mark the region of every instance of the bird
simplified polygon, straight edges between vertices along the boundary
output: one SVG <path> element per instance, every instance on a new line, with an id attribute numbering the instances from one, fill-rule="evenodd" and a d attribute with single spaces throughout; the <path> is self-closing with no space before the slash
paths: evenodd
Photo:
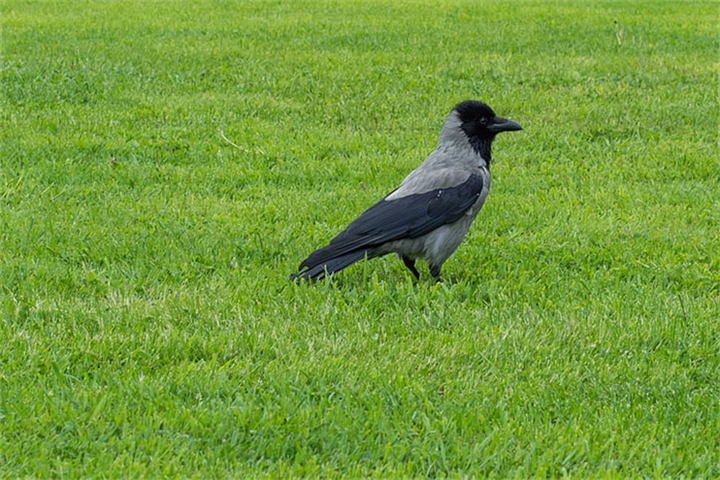
<path id="1" fill-rule="evenodd" d="M 418 258 L 427 260 L 430 274 L 439 282 L 443 263 L 452 255 L 466 235 L 473 221 L 485 202 L 490 186 L 491 145 L 498 133 L 522 130 L 521 125 L 514 121 L 496 116 L 495 112 L 485 103 L 475 100 L 465 100 L 455 105 L 442 125 L 437 148 L 391 192 L 366 210 L 325 246 L 311 253 L 298 267 L 298 271 L 290 276 L 291 280 L 299 279 L 306 280 L 315 279 L 338 272 L 363 259 L 375 258 L 395 252 L 418 281 L 421 277 L 415 263 Z"/>

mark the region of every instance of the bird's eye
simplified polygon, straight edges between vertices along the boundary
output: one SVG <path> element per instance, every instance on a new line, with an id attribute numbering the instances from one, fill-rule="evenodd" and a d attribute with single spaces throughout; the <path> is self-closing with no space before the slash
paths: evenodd
<path id="1" fill-rule="evenodd" d="M 483 125 L 487 125 L 488 121 L 489 120 L 485 117 L 481 117 L 483 118 L 480 118 L 479 123 Z"/>

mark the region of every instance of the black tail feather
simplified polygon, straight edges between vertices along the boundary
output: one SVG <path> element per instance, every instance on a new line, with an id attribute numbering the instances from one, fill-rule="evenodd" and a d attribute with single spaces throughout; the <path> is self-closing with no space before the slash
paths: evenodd
<path id="1" fill-rule="evenodd" d="M 329 259 L 322 263 L 313 266 L 290 276 L 290 280 L 294 280 L 298 278 L 305 280 L 320 278 L 328 274 L 335 273 L 351 265 L 364 258 L 372 252 L 372 250 L 358 250 L 333 258 Z"/>

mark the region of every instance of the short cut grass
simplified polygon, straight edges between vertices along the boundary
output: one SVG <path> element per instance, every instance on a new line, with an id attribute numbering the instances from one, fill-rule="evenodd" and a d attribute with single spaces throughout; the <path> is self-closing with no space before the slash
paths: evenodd
<path id="1" fill-rule="evenodd" d="M 144 2 L 140 1 L 35 2 L 0 0 L 0 341 L 0 478 L 444 477 L 715 478 L 720 476 L 720 171 L 718 163 L 718 2 L 225 1 Z M 300 261 L 403 179 L 435 146 L 440 125 L 453 104 L 468 98 L 482 100 L 526 130 L 499 137 L 494 146 L 493 183 L 488 200 L 465 241 L 444 266 L 444 283 L 434 284 L 426 273 L 417 285 L 400 261 L 391 256 L 352 266 L 331 279 L 305 285 L 287 282 Z"/>

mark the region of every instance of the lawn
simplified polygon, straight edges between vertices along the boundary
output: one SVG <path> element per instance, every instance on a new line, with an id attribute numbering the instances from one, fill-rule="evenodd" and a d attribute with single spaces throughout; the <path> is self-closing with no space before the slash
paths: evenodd
<path id="1" fill-rule="evenodd" d="M 720 476 L 720 317 L 719 6 L 717 2 L 223 1 L 148 2 L 132 1 L 39 2 L 0 0 L 0 478 L 456 477 L 709 478 Z M 443 268 L 444 283 L 434 284 L 423 263 L 419 282 L 392 256 L 357 264 L 327 280 L 307 284 L 287 281 L 299 262 L 402 180 L 435 146 L 442 121 L 454 104 L 469 98 L 482 100 L 526 128 L 495 141 L 491 194 L 467 238 Z"/>

